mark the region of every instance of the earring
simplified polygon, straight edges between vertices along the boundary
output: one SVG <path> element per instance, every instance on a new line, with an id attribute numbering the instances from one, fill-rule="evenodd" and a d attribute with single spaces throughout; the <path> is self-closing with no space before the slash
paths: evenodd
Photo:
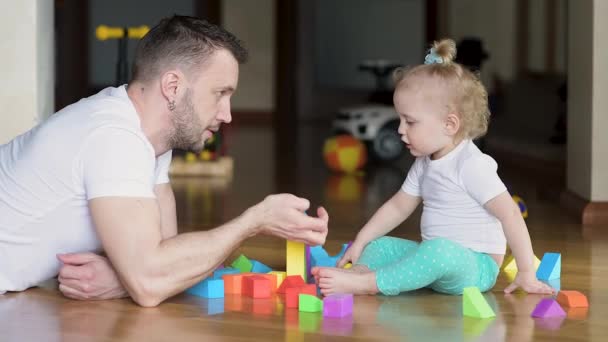
<path id="1" fill-rule="evenodd" d="M 175 102 L 174 100 L 169 102 L 168 103 L 168 108 L 171 112 L 172 111 L 174 110 L 176 106 L 175 107 Z"/>

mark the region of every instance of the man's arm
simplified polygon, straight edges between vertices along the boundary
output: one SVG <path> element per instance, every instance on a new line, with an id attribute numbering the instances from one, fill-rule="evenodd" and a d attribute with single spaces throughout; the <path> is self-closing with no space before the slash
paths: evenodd
<path id="1" fill-rule="evenodd" d="M 174 194 L 170 183 L 166 183 L 162 184 L 157 184 L 154 189 L 155 195 L 156 195 L 160 212 L 161 224 L 162 238 L 166 239 L 177 235 L 177 223 L 176 204 Z"/>
<path id="2" fill-rule="evenodd" d="M 58 258 L 63 264 L 58 275 L 59 289 L 66 297 L 79 300 L 100 300 L 122 298 L 129 295 L 117 276 L 114 269 L 106 257 L 92 253 L 58 254 Z M 177 235 L 177 228 L 176 205 L 173 191 L 169 183 L 155 185 L 154 189 L 161 217 L 161 234 L 163 240 Z"/>
<path id="3" fill-rule="evenodd" d="M 323 244 L 326 236 L 328 216 L 324 209 L 318 208 L 319 219 L 303 214 L 309 205 L 308 201 L 291 195 L 284 194 L 270 196 L 235 219 L 213 230 L 182 234 L 163 240 L 160 211 L 156 200 L 147 198 L 105 197 L 91 199 L 89 206 L 97 231 L 105 250 L 121 281 L 133 299 L 142 306 L 156 306 L 165 299 L 183 291 L 207 276 L 245 239 L 259 233 L 264 233 L 312 244 Z"/>

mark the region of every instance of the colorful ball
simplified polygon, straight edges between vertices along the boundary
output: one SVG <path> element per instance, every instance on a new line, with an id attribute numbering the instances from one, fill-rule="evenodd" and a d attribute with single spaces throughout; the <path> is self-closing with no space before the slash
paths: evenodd
<path id="1" fill-rule="evenodd" d="M 350 135 L 339 135 L 327 139 L 324 144 L 323 151 L 324 158 L 327 165 L 331 170 L 338 172 L 351 173 L 363 167 L 367 160 L 367 151 L 365 146 L 362 142 Z"/>
<path id="2" fill-rule="evenodd" d="M 528 216 L 528 210 L 526 205 L 522 198 L 516 195 L 512 195 L 512 197 L 515 202 L 518 206 L 522 214 L 522 216 L 525 220 Z"/>

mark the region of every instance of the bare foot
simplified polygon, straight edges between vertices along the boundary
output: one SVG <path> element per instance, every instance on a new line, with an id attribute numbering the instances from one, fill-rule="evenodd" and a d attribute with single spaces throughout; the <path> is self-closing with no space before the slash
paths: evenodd
<path id="1" fill-rule="evenodd" d="M 326 268 L 323 267 L 315 269 L 316 273 L 315 277 L 317 280 L 320 290 L 323 295 L 329 295 L 339 293 L 350 293 L 360 295 L 375 294 L 379 292 L 376 282 L 375 272 L 360 272 L 335 268 Z"/>
<path id="2" fill-rule="evenodd" d="M 334 268 L 337 269 L 345 272 L 356 273 L 368 273 L 372 271 L 366 266 L 362 265 L 356 265 L 348 269 L 341 268 Z M 329 268 L 331 267 L 314 267 L 310 270 L 312 275 L 315 279 L 315 281 L 318 285 L 319 281 L 319 271 L 324 268 Z"/>

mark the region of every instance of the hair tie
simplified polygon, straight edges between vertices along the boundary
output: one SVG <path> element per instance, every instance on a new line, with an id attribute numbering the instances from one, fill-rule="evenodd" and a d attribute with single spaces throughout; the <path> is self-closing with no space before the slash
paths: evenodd
<path id="1" fill-rule="evenodd" d="M 439 55 L 436 53 L 436 49 L 435 48 L 431 48 L 425 58 L 424 64 L 428 65 L 431 64 L 442 64 L 443 62 L 443 58 Z"/>

